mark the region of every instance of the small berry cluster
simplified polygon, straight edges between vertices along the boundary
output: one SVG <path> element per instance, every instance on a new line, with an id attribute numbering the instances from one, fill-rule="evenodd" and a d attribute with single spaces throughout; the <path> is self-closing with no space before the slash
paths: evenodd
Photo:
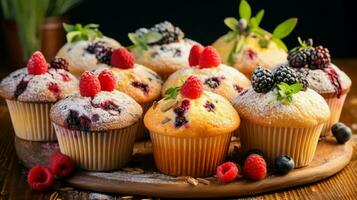
<path id="1" fill-rule="evenodd" d="M 49 167 L 43 166 L 35 166 L 31 168 L 28 174 L 27 179 L 29 186 L 34 190 L 38 191 L 42 191 L 50 189 L 53 184 L 55 180 L 55 176 L 62 177 L 66 177 L 70 175 L 74 170 L 75 168 L 75 164 L 73 160 L 68 156 L 61 153 L 54 153 L 50 158 L 50 165 Z"/>
<path id="2" fill-rule="evenodd" d="M 48 64 L 44 56 L 40 51 L 37 51 L 32 54 L 27 63 L 27 69 L 29 74 L 35 75 L 39 75 L 43 74 L 47 72 L 49 67 L 56 69 L 63 69 L 67 71 L 68 71 L 68 66 L 69 66 L 68 62 L 64 59 L 62 58 L 56 57 L 49 63 Z"/>
<path id="3" fill-rule="evenodd" d="M 97 59 L 98 59 L 100 63 L 107 64 L 109 65 L 111 61 L 111 57 L 113 50 L 114 49 L 110 47 L 106 47 L 103 43 L 104 42 L 95 42 L 87 47 L 86 50 L 88 52 L 95 55 Z"/>
<path id="4" fill-rule="evenodd" d="M 191 49 L 190 51 L 189 58 L 189 62 L 190 66 L 197 66 L 200 68 L 210 68 L 219 66 L 221 63 L 221 59 L 217 51 L 211 46 L 204 47 L 199 44 L 195 44 Z"/>
<path id="5" fill-rule="evenodd" d="M 107 70 L 103 70 L 97 77 L 94 73 L 89 71 L 85 71 L 82 75 L 80 79 L 79 87 L 81 96 L 86 97 L 93 97 L 98 93 L 101 91 L 113 91 L 115 87 L 115 79 L 114 75 L 111 71 Z"/>

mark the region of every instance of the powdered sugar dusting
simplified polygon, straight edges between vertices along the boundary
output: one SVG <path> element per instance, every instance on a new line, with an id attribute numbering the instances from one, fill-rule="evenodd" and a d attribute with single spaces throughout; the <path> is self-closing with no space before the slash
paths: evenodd
<path id="1" fill-rule="evenodd" d="M 117 171 L 109 173 L 101 172 L 88 172 L 87 174 L 91 176 L 94 176 L 99 178 L 103 178 L 111 180 L 118 180 L 120 176 L 121 181 L 135 182 L 139 183 L 170 184 L 177 184 L 179 183 L 175 177 L 169 176 L 159 173 L 155 172 L 142 174 L 131 174 L 127 172 L 121 171 Z"/>

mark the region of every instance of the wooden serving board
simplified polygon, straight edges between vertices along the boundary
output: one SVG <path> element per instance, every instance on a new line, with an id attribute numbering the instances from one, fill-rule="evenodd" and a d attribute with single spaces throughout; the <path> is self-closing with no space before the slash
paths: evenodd
<path id="1" fill-rule="evenodd" d="M 338 145 L 333 138 L 325 138 L 319 142 L 314 159 L 310 165 L 306 167 L 294 170 L 288 174 L 283 176 L 275 175 L 272 171 L 265 180 L 254 182 L 239 178 L 235 182 L 227 184 L 221 183 L 214 177 L 205 178 L 211 182 L 208 186 L 201 183 L 196 186 L 170 176 L 164 175 L 156 171 L 151 152 L 151 142 L 138 142 L 135 144 L 133 160 L 126 170 L 121 170 L 109 172 L 95 172 L 79 171 L 65 181 L 70 185 L 77 188 L 101 192 L 118 193 L 129 195 L 164 197 L 189 198 L 200 197 L 200 198 L 211 197 L 233 197 L 256 194 L 273 191 L 318 181 L 329 177 L 335 174 L 344 168 L 351 159 L 353 147 L 350 141 L 344 145 Z M 15 142 L 17 153 L 42 157 L 34 160 L 42 164 L 47 155 L 40 152 L 48 150 L 49 145 L 53 152 L 58 150 L 55 144 L 48 145 L 16 139 Z M 229 153 L 230 156 L 236 156 L 236 151 L 239 146 L 238 142 L 232 142 Z M 32 159 L 23 160 L 23 155 L 18 156 L 24 163 L 28 167 L 35 164 Z M 128 169 L 132 169 L 136 167 L 141 169 L 133 172 L 128 172 Z M 145 172 L 139 172 L 142 168 Z M 40 149 L 45 146 L 43 150 Z"/>

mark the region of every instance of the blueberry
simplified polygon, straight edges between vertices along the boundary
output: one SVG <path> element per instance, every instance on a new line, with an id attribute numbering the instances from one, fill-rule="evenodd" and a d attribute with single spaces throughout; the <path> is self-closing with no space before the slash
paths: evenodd
<path id="1" fill-rule="evenodd" d="M 351 139 L 352 135 L 352 130 L 344 124 L 340 122 L 338 122 L 332 126 L 332 132 L 334 136 L 339 144 L 344 144 L 349 140 Z"/>
<path id="2" fill-rule="evenodd" d="M 279 173 L 284 174 L 286 174 L 293 169 L 295 165 L 294 160 L 290 157 L 286 155 L 279 155 L 275 160 L 275 166 Z"/>

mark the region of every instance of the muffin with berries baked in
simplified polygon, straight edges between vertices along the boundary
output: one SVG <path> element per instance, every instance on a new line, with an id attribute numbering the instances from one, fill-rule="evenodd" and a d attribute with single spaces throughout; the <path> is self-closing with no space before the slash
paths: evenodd
<path id="1" fill-rule="evenodd" d="M 251 9 L 246 0 L 241 0 L 239 7 L 239 13 L 240 17 L 239 21 L 235 18 L 231 17 L 226 18 L 224 22 L 231 30 L 225 35 L 219 38 L 213 45 L 220 54 L 224 63 L 233 66 L 243 73 L 248 77 L 250 77 L 255 69 L 259 66 L 264 66 L 269 68 L 279 63 L 286 61 L 287 55 L 287 49 L 281 39 L 282 39 L 289 35 L 294 28 L 297 22 L 297 18 L 291 18 L 283 22 L 276 27 L 272 34 L 260 27 L 260 23 L 264 15 L 264 10 L 260 10 L 253 18 L 251 15 Z"/>
<path id="2" fill-rule="evenodd" d="M 130 48 L 131 51 L 134 55 L 138 63 L 148 67 L 156 72 L 161 76 L 163 80 L 166 80 L 169 75 L 181 68 L 188 66 L 188 60 L 189 52 L 191 48 L 196 42 L 189 39 L 186 39 L 184 34 L 181 29 L 173 25 L 167 21 L 163 22 L 155 25 L 149 29 L 145 28 L 141 28 L 137 30 L 133 33 L 129 33 L 129 38 L 133 44 Z"/>
<path id="3" fill-rule="evenodd" d="M 80 90 L 80 94 L 72 95 L 56 103 L 51 109 L 51 120 L 55 129 L 61 152 L 71 157 L 76 163 L 80 167 L 87 170 L 98 171 L 106 171 L 120 168 L 125 165 L 130 161 L 133 149 L 138 123 L 142 115 L 142 107 L 127 95 L 114 89 L 114 84 L 113 75 L 108 72 L 101 72 L 98 77 L 92 72 L 86 70 L 81 77 L 79 85 Z"/>
<path id="4" fill-rule="evenodd" d="M 210 46 L 205 47 L 205 48 L 198 44 L 195 44 L 190 51 L 189 60 L 190 67 L 186 67 L 179 70 L 170 75 L 166 82 L 164 83 L 162 91 L 162 96 L 164 96 L 168 88 L 177 87 L 182 85 L 182 82 L 186 80 L 189 76 L 193 75 L 200 79 L 204 89 L 208 91 L 214 92 L 226 98 L 232 102 L 234 97 L 240 92 L 247 88 L 251 87 L 250 81 L 245 76 L 237 70 L 233 68 L 221 63 L 220 56 L 214 48 Z"/>
<path id="5" fill-rule="evenodd" d="M 58 51 L 57 56 L 64 58 L 68 61 L 69 65 L 69 71 L 76 76 L 80 77 L 83 72 L 87 70 L 93 70 L 96 65 L 101 64 L 110 64 L 110 60 L 111 56 L 113 50 L 121 46 L 117 41 L 111 38 L 104 36 L 98 29 L 99 26 L 95 24 L 90 24 L 83 26 L 80 24 L 71 25 L 69 24 L 63 24 L 64 28 L 67 33 L 66 37 L 68 42 Z"/>
<path id="6" fill-rule="evenodd" d="M 181 87 L 169 88 L 164 98 L 152 106 L 145 115 L 144 120 L 145 125 L 149 130 L 153 148 L 154 159 L 158 170 L 165 174 L 176 176 L 182 176 L 205 177 L 214 174 L 216 167 L 224 161 L 230 141 L 231 135 L 238 127 L 240 123 L 240 118 L 229 101 L 220 95 L 208 91 L 204 91 L 201 81 L 195 76 L 189 76 Z"/>
<path id="7" fill-rule="evenodd" d="M 160 77 L 157 73 L 150 69 L 142 65 L 135 63 L 135 59 L 133 55 L 128 51 L 124 48 L 119 48 L 115 50 L 114 49 L 111 60 L 111 64 L 107 67 L 99 66 L 95 73 L 98 74 L 104 71 L 109 71 L 113 73 L 116 81 L 114 87 L 118 90 L 125 93 L 131 97 L 142 106 L 144 113 L 151 107 L 152 103 L 160 97 L 160 93 L 162 85 L 162 81 Z M 142 120 L 140 121 L 138 130 L 137 135 L 137 139 L 142 139 L 146 136 L 147 130 L 146 130 Z"/>
<path id="8" fill-rule="evenodd" d="M 33 141 L 56 141 L 56 136 L 53 128 L 51 125 L 49 114 L 51 106 L 59 100 L 73 93 L 78 91 L 78 80 L 68 72 L 68 63 L 65 59 L 56 57 L 48 64 L 41 52 L 38 51 L 33 53 L 29 60 L 28 59 L 27 67 L 19 69 L 13 72 L 1 81 L 0 86 L 0 96 L 6 99 L 7 104 L 16 136 L 22 139 Z"/>
<path id="9" fill-rule="evenodd" d="M 322 131 L 321 136 L 332 135 L 331 130 L 332 125 L 339 121 L 342 110 L 346 97 L 349 92 L 352 83 L 350 78 L 334 64 L 331 61 L 329 50 L 321 45 L 314 47 L 312 39 L 304 41 L 298 38 L 300 45 L 289 52 L 288 57 L 288 64 L 296 70 L 305 76 L 309 84 L 309 87 L 324 97 L 331 110 L 331 117 L 326 123 Z"/>
<path id="10" fill-rule="evenodd" d="M 237 110 L 241 118 L 241 125 L 239 131 L 241 144 L 243 150 L 258 149 L 262 151 L 266 157 L 268 164 L 272 165 L 276 157 L 280 155 L 287 155 L 293 158 L 295 162 L 295 167 L 302 167 L 308 165 L 313 159 L 321 131 L 324 125 L 330 116 L 330 111 L 328 106 L 323 97 L 313 90 L 308 88 L 306 79 L 298 74 L 288 66 L 281 66 L 273 73 L 268 69 L 261 67 L 257 68 L 253 74 L 252 79 L 252 88 L 238 94 L 234 101 Z"/>

